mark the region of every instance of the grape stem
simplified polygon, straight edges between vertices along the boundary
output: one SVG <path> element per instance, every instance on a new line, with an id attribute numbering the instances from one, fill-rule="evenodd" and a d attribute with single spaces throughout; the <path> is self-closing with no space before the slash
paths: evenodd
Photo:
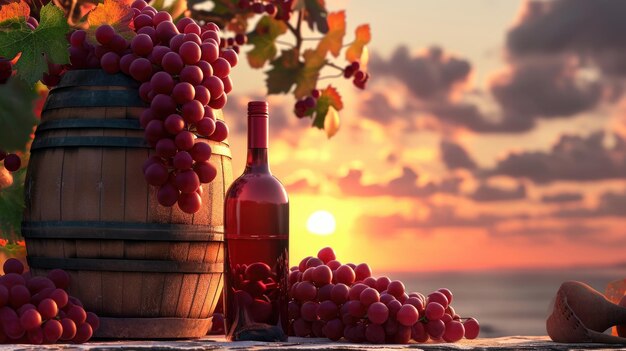
<path id="1" fill-rule="evenodd" d="M 318 80 L 329 79 L 343 77 L 343 73 L 339 73 L 335 75 L 329 75 L 323 76 L 318 78 Z"/>
<path id="2" fill-rule="evenodd" d="M 298 11 L 298 18 L 297 23 L 295 28 L 289 21 L 285 21 L 286 24 L 289 30 L 292 32 L 296 39 L 296 43 L 295 47 L 298 51 L 299 52 L 302 45 L 303 39 L 301 33 L 301 27 L 302 19 L 304 14 L 302 10 Z"/>
<path id="3" fill-rule="evenodd" d="M 327 62 L 325 65 L 335 68 L 343 72 L 344 70 L 345 69 L 331 62 Z"/>
<path id="4" fill-rule="evenodd" d="M 284 41 L 280 40 L 278 40 L 274 41 L 278 44 L 284 45 L 287 46 L 294 47 L 294 44 Z"/>

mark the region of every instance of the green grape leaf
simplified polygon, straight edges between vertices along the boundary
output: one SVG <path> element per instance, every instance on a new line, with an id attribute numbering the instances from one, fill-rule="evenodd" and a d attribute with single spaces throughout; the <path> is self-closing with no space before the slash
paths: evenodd
<path id="1" fill-rule="evenodd" d="M 329 107 L 332 106 L 334 110 L 339 111 L 343 109 L 343 104 L 342 99 L 337 90 L 330 85 L 328 87 L 321 91 L 320 97 L 317 100 L 315 115 L 312 125 L 320 129 L 325 129 L 325 120 L 327 116 L 329 111 Z M 337 123 L 337 129 L 338 127 L 338 121 Z M 328 136 L 331 137 L 332 135 Z"/>
<path id="2" fill-rule="evenodd" d="M 310 29 L 314 31 L 314 24 L 320 33 L 327 33 L 329 29 L 329 26 L 327 22 L 327 18 L 328 14 L 326 9 L 324 0 L 304 0 L 305 15 L 305 19 Z"/>
<path id="3" fill-rule="evenodd" d="M 23 150 L 30 137 L 37 120 L 33 112 L 34 102 L 39 96 L 30 85 L 15 77 L 11 77 L 6 83 L 0 85 L 0 149 L 11 151 Z"/>
<path id="4" fill-rule="evenodd" d="M 358 26 L 355 30 L 355 39 L 350 45 L 346 52 L 345 56 L 347 60 L 351 62 L 356 61 L 360 61 L 363 51 L 364 47 L 370 42 L 371 38 L 370 28 L 368 24 Z"/>
<path id="5" fill-rule="evenodd" d="M 107 24 L 111 26 L 115 29 L 116 33 L 129 40 L 135 36 L 135 33 L 130 26 L 133 16 L 133 10 L 122 0 L 104 0 L 104 2 L 99 4 L 94 10 L 89 13 L 88 18 L 88 40 L 96 45 L 95 33 L 96 29 L 103 24 Z"/>
<path id="6" fill-rule="evenodd" d="M 296 84 L 298 76 L 303 69 L 304 65 L 299 59 L 298 51 L 294 48 L 289 50 L 283 50 L 280 56 L 271 62 L 272 67 L 267 73 L 267 77 L 266 81 L 268 90 L 268 94 L 288 93 L 294 84 Z"/>
<path id="7" fill-rule="evenodd" d="M 0 190 L 0 232 L 3 238 L 16 238 L 20 235 L 21 229 L 21 222 L 24 209 L 24 181 L 26 170 L 25 166 L 13 174 L 13 184 L 6 188 Z"/>
<path id="8" fill-rule="evenodd" d="M 41 79 L 43 73 L 48 71 L 47 59 L 57 64 L 64 64 L 69 62 L 67 34 L 69 27 L 62 11 L 51 2 L 41 8 L 39 26 L 33 31 L 29 29 L 24 18 L 20 18 L 19 21 L 8 20 L 0 23 L 0 57 L 13 58 L 22 53 L 15 66 L 18 76 L 31 85 Z"/>
<path id="9" fill-rule="evenodd" d="M 331 13 L 328 17 L 328 23 L 329 29 L 325 36 L 320 41 L 317 47 L 317 51 L 324 57 L 329 50 L 334 57 L 338 57 L 340 53 L 343 44 L 343 40 L 346 30 L 345 12 L 342 11 Z"/>
<path id="10" fill-rule="evenodd" d="M 247 56 L 249 63 L 252 68 L 260 68 L 264 66 L 266 62 L 272 60 L 277 55 L 277 50 L 275 42 L 276 38 L 287 31 L 287 27 L 284 21 L 276 20 L 269 16 L 265 16 L 259 20 L 255 29 L 248 34 L 248 43 L 254 46 L 247 54 Z"/>
<path id="11" fill-rule="evenodd" d="M 296 88 L 294 92 L 295 97 L 299 99 L 308 96 L 311 92 L 316 87 L 320 72 L 323 67 L 326 63 L 325 57 L 315 50 L 309 49 L 303 53 L 304 61 L 304 65 L 297 75 Z"/>

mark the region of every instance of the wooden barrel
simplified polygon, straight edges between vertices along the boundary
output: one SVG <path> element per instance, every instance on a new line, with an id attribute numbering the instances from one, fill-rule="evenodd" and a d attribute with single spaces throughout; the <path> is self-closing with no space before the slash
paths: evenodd
<path id="1" fill-rule="evenodd" d="M 145 106 L 138 96 L 137 83 L 125 75 L 109 75 L 101 70 L 78 70 L 66 72 L 58 86 L 50 92 L 42 113 L 42 122 L 37 128 L 26 180 L 26 206 L 22 228 L 26 243 L 29 265 L 34 274 L 41 275 L 54 268 L 63 268 L 71 274 L 70 294 L 80 299 L 87 311 L 92 311 L 101 316 L 101 326 L 94 336 L 106 338 L 190 338 L 204 336 L 211 325 L 211 317 L 223 286 L 223 195 L 232 180 L 231 156 L 228 144 L 201 139 L 211 145 L 213 153 L 210 162 L 217 167 L 218 176 L 212 183 L 203 185 L 202 210 L 192 215 L 183 213 L 177 206 L 168 208 L 158 205 L 155 188 L 146 184 L 142 172 L 142 165 L 152 151 L 143 140 L 143 131 L 139 124 L 139 117 Z"/>

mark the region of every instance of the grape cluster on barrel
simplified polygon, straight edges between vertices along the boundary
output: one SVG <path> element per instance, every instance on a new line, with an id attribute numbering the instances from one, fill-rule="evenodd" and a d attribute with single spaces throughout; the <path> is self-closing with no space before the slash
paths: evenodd
<path id="1" fill-rule="evenodd" d="M 157 152 L 143 164 L 144 175 L 148 184 L 158 187 L 157 200 L 163 206 L 170 207 L 176 204 L 186 213 L 195 213 L 201 208 L 201 184 L 212 182 L 218 171 L 209 161 L 213 151 L 206 139 L 222 142 L 228 135 L 228 127 L 222 120 L 216 120 L 213 110 L 224 108 L 233 86 L 229 75 L 231 70 L 238 62 L 237 52 L 229 48 L 220 48 L 219 27 L 213 23 L 207 23 L 201 27 L 191 18 L 182 18 L 174 24 L 169 13 L 164 11 L 158 12 L 143 0 L 135 0 L 131 6 L 134 13 L 132 24 L 137 34 L 130 42 L 108 25 L 101 25 L 95 30 L 96 45 L 90 44 L 85 31 L 77 30 L 70 37 L 71 46 L 70 53 L 71 69 L 100 67 L 111 75 L 120 72 L 131 76 L 140 83 L 139 92 L 141 99 L 151 106 L 141 113 L 140 122 L 145 131 L 145 139 Z"/>
<path id="2" fill-rule="evenodd" d="M 74 297 L 68 295 L 67 291 L 70 281 L 70 277 L 68 273 L 60 269 L 51 270 L 46 277 L 38 276 L 32 277 L 29 272 L 24 273 L 24 266 L 18 259 L 10 258 L 4 264 L 3 269 L 5 274 L 0 277 L 0 343 L 11 343 L 50 344 L 59 341 L 63 342 L 82 343 L 88 341 L 100 324 L 100 320 L 94 313 L 85 311 L 81 302 Z"/>
<path id="3" fill-rule="evenodd" d="M 292 267 L 289 277 L 290 299 L 288 308 L 290 323 L 289 334 L 301 337 L 325 337 L 335 341 L 344 338 L 350 342 L 389 343 L 407 343 L 413 340 L 420 343 L 430 340 L 436 341 L 455 342 L 463 338 L 474 339 L 479 335 L 479 325 L 477 320 L 473 318 L 462 319 L 451 305 L 454 296 L 448 289 L 442 288 L 426 296 L 417 292 L 408 292 L 402 282 L 384 277 L 374 278 L 368 264 L 342 264 L 336 260 L 335 254 L 331 248 L 325 248 L 319 251 L 317 257 L 308 257 L 302 260 L 298 266 Z"/>

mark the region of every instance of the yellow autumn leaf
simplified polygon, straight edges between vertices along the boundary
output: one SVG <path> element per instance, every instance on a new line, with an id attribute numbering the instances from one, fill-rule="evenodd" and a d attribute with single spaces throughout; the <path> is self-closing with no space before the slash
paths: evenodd
<path id="1" fill-rule="evenodd" d="M 324 129 L 329 139 L 335 135 L 338 131 L 340 127 L 340 122 L 339 115 L 337 111 L 333 106 L 329 106 L 327 114 L 324 121 Z"/>
<path id="2" fill-rule="evenodd" d="M 364 47 L 371 41 L 371 37 L 370 28 L 368 24 L 357 26 L 355 33 L 355 39 L 347 50 L 346 53 L 346 59 L 351 62 L 360 60 L 361 58 Z"/>
<path id="3" fill-rule="evenodd" d="M 327 20 L 329 30 L 326 34 L 320 41 L 317 47 L 317 50 L 321 56 L 325 57 L 327 52 L 330 51 L 334 57 L 338 57 L 343 45 L 343 38 L 345 35 L 346 28 L 345 11 L 341 11 L 337 12 L 329 13 Z"/>
<path id="4" fill-rule="evenodd" d="M 94 10 L 89 13 L 88 18 L 88 39 L 95 43 L 95 31 L 100 25 L 107 24 L 113 27 L 117 33 L 126 39 L 131 39 L 134 37 L 135 33 L 130 26 L 133 16 L 133 12 L 126 0 L 104 0 L 104 2 L 99 4 Z"/>

